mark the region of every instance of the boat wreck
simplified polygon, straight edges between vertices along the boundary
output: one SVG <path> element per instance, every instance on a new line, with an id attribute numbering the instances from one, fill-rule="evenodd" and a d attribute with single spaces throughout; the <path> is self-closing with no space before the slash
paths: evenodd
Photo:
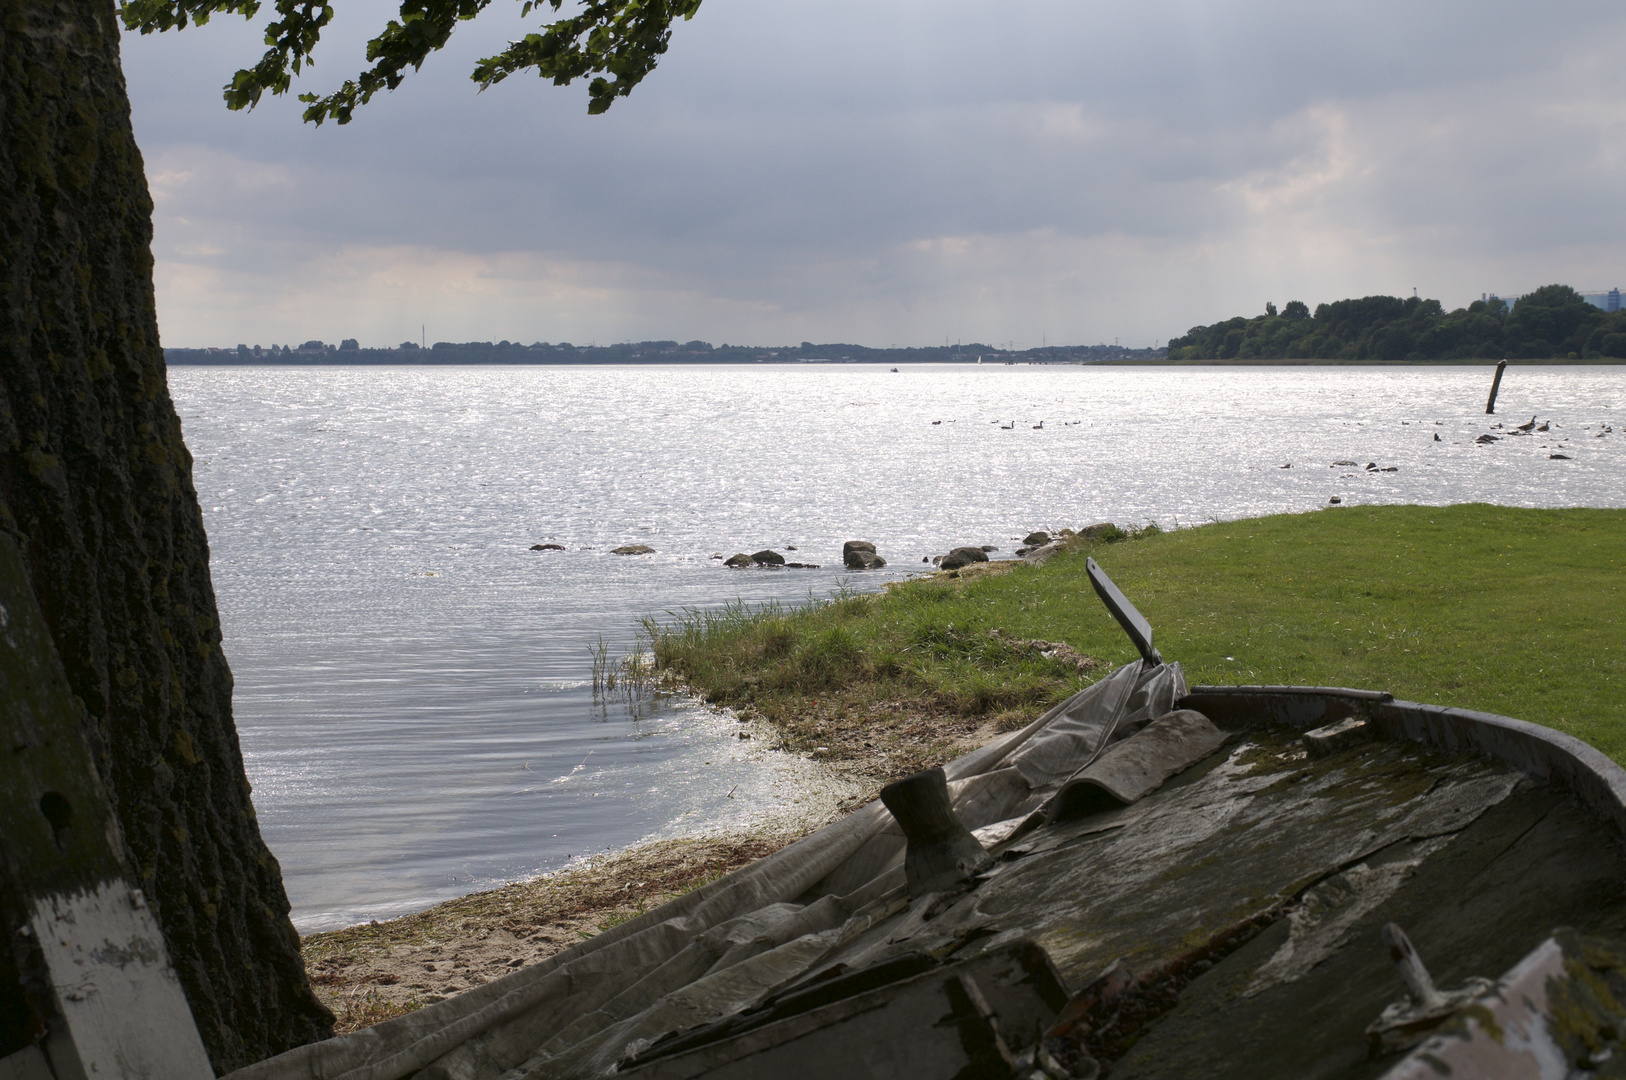
<path id="1" fill-rule="evenodd" d="M 1388 693 L 1333 688 L 1192 686 L 1153 646 L 1151 627 L 1091 561 L 1092 580 L 1141 656 L 1014 733 L 943 766 L 887 786 L 880 800 L 772 855 L 527 969 L 372 1028 L 288 1052 L 230 1074 L 231 1080 L 519 1080 L 523 1078 L 1025 1078 L 1574 1077 L 1626 1074 L 1626 937 L 1626 772 L 1579 740 L 1512 718 L 1394 700 Z"/>

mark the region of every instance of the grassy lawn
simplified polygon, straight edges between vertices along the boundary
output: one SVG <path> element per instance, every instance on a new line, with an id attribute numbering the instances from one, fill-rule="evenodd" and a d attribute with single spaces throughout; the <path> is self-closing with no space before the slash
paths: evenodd
<path id="1" fill-rule="evenodd" d="M 1626 510 L 1519 510 L 1476 504 L 1450 507 L 1355 507 L 1222 523 L 1106 543 L 1082 542 L 1040 568 L 999 563 L 980 573 L 912 580 L 873 596 L 850 596 L 798 609 L 693 613 L 653 629 L 656 665 L 710 699 L 773 724 L 789 749 L 828 757 L 881 781 L 936 762 L 1026 720 L 1135 654 L 1088 584 L 1083 561 L 1092 554 L 1153 624 L 1163 656 L 1183 663 L 1189 683 L 1284 683 L 1383 689 L 1405 699 L 1479 709 L 1534 721 L 1571 733 L 1626 762 Z M 1063 643 L 1101 666 L 1045 646 Z"/>
<path id="2" fill-rule="evenodd" d="M 741 712 L 741 736 L 766 734 L 878 784 L 946 759 L 1024 722 L 1135 654 L 1088 584 L 1083 561 L 1092 554 L 1153 624 L 1162 654 L 1184 664 L 1189 682 L 1317 684 L 1388 690 L 1406 699 L 1483 709 L 1569 731 L 1626 762 L 1626 510 L 1515 510 L 1470 506 L 1348 508 L 1240 521 L 1075 545 L 1040 568 L 1005 561 L 896 584 L 880 595 L 850 595 L 793 609 L 732 607 L 649 624 L 658 672 Z M 345 1030 L 377 1023 L 534 962 L 782 845 L 787 836 L 745 836 L 664 842 L 626 851 L 546 879 L 463 898 L 400 920 L 306 937 L 303 950 L 314 982 Z"/>

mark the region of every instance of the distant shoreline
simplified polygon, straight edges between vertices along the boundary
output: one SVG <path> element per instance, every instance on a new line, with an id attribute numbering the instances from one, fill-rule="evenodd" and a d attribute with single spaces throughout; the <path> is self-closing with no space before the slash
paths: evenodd
<path id="1" fill-rule="evenodd" d="M 1000 348 L 983 343 L 875 348 L 848 343 L 812 343 L 776 346 L 713 345 L 707 342 L 651 341 L 579 346 L 566 342 L 439 342 L 426 347 L 407 341 L 396 347 L 363 348 L 352 338 L 336 346 L 315 339 L 298 346 L 284 345 L 165 349 L 166 362 L 174 364 L 427 365 L 432 364 L 751 364 L 764 363 L 842 364 L 863 363 L 904 364 L 931 363 L 1003 364 L 1036 361 L 1075 363 L 1115 360 L 1155 360 L 1167 355 L 1164 350 L 1113 345 L 1060 345 L 1018 350 L 1011 346 Z"/>
<path id="2" fill-rule="evenodd" d="M 1323 359 L 1173 360 L 1167 358 L 1079 360 L 1053 359 L 971 360 L 888 360 L 709 359 L 677 360 L 667 358 L 563 359 L 444 359 L 409 354 L 391 358 L 337 359 L 327 356 L 240 359 L 230 354 L 207 354 L 202 350 L 165 350 L 167 367 L 450 367 L 461 366 L 536 367 L 684 366 L 823 366 L 952 364 L 966 367 L 1039 366 L 1097 367 L 1345 367 L 1422 368 L 1496 365 L 1503 357 L 1406 361 Z M 1525 366 L 1626 366 L 1626 358 L 1587 358 L 1508 359 L 1508 363 Z"/>
<path id="3" fill-rule="evenodd" d="M 1493 366 L 1505 359 L 1510 366 L 1618 366 L 1626 364 L 1626 358 L 1597 357 L 1584 359 L 1559 358 L 1523 359 L 1495 357 L 1424 360 L 1288 359 L 1198 360 L 1168 359 L 1125 361 L 1099 361 L 1100 366 L 1205 367 L 1258 367 L 1357 366 L 1390 368 L 1405 367 L 1427 368 L 1453 366 Z"/>

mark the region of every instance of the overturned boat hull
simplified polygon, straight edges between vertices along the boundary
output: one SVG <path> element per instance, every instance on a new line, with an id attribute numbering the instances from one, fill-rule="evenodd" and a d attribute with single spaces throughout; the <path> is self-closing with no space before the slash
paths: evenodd
<path id="1" fill-rule="evenodd" d="M 1544 947 L 1551 967 L 1554 929 L 1566 926 L 1571 953 L 1620 938 L 1626 927 L 1626 773 L 1594 749 L 1554 731 L 1505 717 L 1394 700 L 1389 694 L 1332 688 L 1183 686 L 1178 664 L 1131 663 L 1029 726 L 944 767 L 944 785 L 954 813 L 987 855 L 960 880 L 909 884 L 909 836 L 878 802 L 752 865 L 527 970 L 370 1030 L 297 1050 L 232 1074 L 239 1078 L 436 1078 L 782 1076 L 867 1076 L 1364 1077 L 1412 1067 L 1419 1053 L 1448 1053 L 1448 1040 L 1485 1054 L 1464 1012 L 1374 1036 L 1380 1014 L 1407 996 L 1378 933 L 1386 923 L 1403 925 L 1443 989 L 1507 972 Z M 1550 1024 L 1540 1052 L 1577 1055 Z"/>

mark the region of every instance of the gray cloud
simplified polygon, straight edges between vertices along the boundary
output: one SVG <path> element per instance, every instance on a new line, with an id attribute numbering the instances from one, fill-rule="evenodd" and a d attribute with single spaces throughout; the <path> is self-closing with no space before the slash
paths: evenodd
<path id="1" fill-rule="evenodd" d="M 345 128 L 301 126 L 296 102 L 271 101 L 249 116 L 225 112 L 218 86 L 260 50 L 252 28 L 228 23 L 124 43 L 137 129 L 156 195 L 161 326 L 173 345 L 349 336 L 390 344 L 428 320 L 432 337 L 603 340 L 664 335 L 738 341 L 853 340 L 882 344 L 943 339 L 1150 342 L 1276 300 L 1419 290 L 1451 303 L 1561 280 L 1586 288 L 1618 283 L 1626 220 L 1619 198 L 1626 158 L 1619 75 L 1626 11 L 1609 2 L 1520 5 L 1099 3 L 1023 0 L 801 5 L 710 0 L 645 85 L 602 117 L 586 117 L 584 93 L 521 77 L 476 95 L 467 70 L 521 27 L 506 14 L 461 28 L 451 48 Z M 342 7 L 336 36 L 301 89 L 329 87 L 360 64 L 360 43 L 389 7 Z"/>

